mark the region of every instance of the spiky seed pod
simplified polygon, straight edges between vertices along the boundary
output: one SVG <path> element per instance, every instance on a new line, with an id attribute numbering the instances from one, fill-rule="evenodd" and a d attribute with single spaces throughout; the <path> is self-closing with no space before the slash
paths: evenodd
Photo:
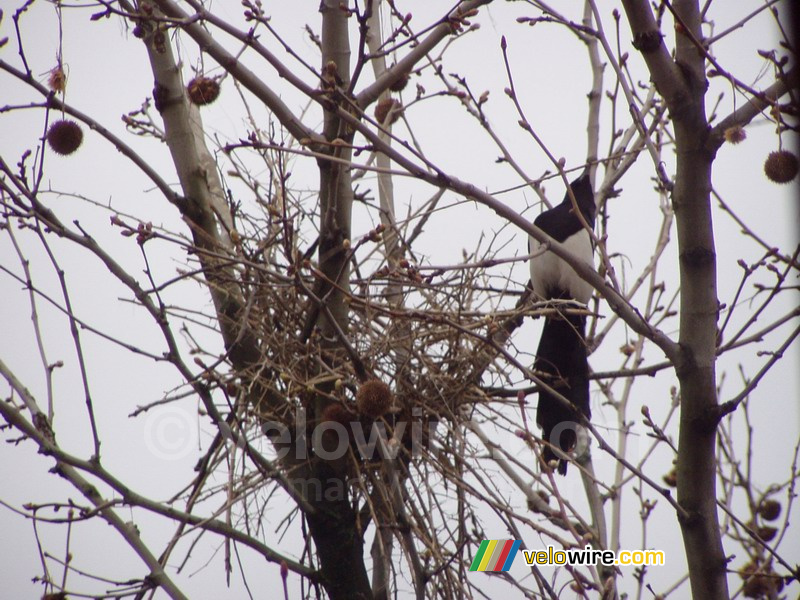
<path id="1" fill-rule="evenodd" d="M 384 124 L 391 111 L 392 113 L 391 121 L 389 124 L 394 123 L 399 117 L 402 108 L 400 102 L 392 98 L 384 98 L 376 104 L 374 115 L 379 124 Z"/>
<path id="2" fill-rule="evenodd" d="M 797 157 L 792 152 L 785 150 L 771 152 L 767 158 L 764 165 L 764 170 L 767 178 L 774 182 L 782 184 L 791 182 L 797 175 L 800 168 Z"/>
<path id="3" fill-rule="evenodd" d="M 739 571 L 740 577 L 744 580 L 753 575 L 759 571 L 759 566 L 757 562 L 753 561 L 745 564 Z"/>
<path id="4" fill-rule="evenodd" d="M 777 529 L 775 527 L 767 526 L 757 527 L 756 532 L 761 539 L 765 542 L 769 542 L 775 537 L 777 533 Z"/>
<path id="5" fill-rule="evenodd" d="M 50 72 L 48 79 L 48 85 L 50 89 L 56 92 L 64 92 L 66 85 L 66 75 L 61 65 L 56 65 Z"/>
<path id="6" fill-rule="evenodd" d="M 356 402 L 359 413 L 370 418 L 375 419 L 385 414 L 391 406 L 393 401 L 393 395 L 388 385 L 378 380 L 370 380 L 360 386 L 356 395 Z"/>
<path id="7" fill-rule="evenodd" d="M 342 404 L 335 402 L 326 407 L 322 412 L 320 425 L 329 425 L 322 432 L 319 442 L 323 450 L 336 453 L 341 449 L 340 444 L 344 443 L 349 445 L 353 440 L 352 422 L 358 422 L 359 418 Z M 337 459 L 333 459 L 329 462 L 334 468 L 338 472 L 346 469 L 349 462 L 346 453 Z M 346 436 L 342 437 L 342 427 Z"/>
<path id="8" fill-rule="evenodd" d="M 405 73 L 398 79 L 394 83 L 393 82 L 389 88 L 391 91 L 398 92 L 402 91 L 406 87 L 408 83 L 410 78 L 408 73 Z"/>
<path id="9" fill-rule="evenodd" d="M 389 98 L 384 98 L 377 103 L 374 111 L 374 115 L 378 123 L 383 123 L 387 116 L 390 110 L 393 105 L 393 99 Z"/>
<path id="10" fill-rule="evenodd" d="M 215 101 L 219 95 L 220 91 L 220 85 L 216 79 L 203 76 L 198 76 L 190 81 L 187 86 L 187 90 L 190 100 L 196 105 L 201 106 L 209 104 Z"/>
<path id="11" fill-rule="evenodd" d="M 724 137 L 727 142 L 734 145 L 740 143 L 746 139 L 746 133 L 743 127 L 739 125 L 735 125 L 726 129 L 724 132 Z"/>
<path id="12" fill-rule="evenodd" d="M 49 127 L 46 138 L 52 150 L 58 154 L 66 156 L 76 151 L 80 146 L 82 142 L 83 136 L 82 130 L 76 122 L 69 120 L 57 120 Z"/>
<path id="13" fill-rule="evenodd" d="M 676 469 L 673 468 L 669 473 L 665 474 L 662 478 L 665 484 L 671 487 L 677 487 L 677 474 Z"/>
<path id="14" fill-rule="evenodd" d="M 782 508 L 780 502 L 772 499 L 767 499 L 762 502 L 759 507 L 758 510 L 759 515 L 766 521 L 773 521 L 780 516 Z"/>
<path id="15" fill-rule="evenodd" d="M 324 409 L 321 417 L 323 422 L 334 422 L 342 425 L 350 432 L 350 423 L 357 419 L 356 415 L 355 415 L 343 405 L 336 403 L 332 403 Z"/>
<path id="16" fill-rule="evenodd" d="M 771 597 L 777 592 L 777 578 L 766 574 L 757 574 L 747 579 L 743 586 L 743 593 L 744 597 L 757 599 Z"/>

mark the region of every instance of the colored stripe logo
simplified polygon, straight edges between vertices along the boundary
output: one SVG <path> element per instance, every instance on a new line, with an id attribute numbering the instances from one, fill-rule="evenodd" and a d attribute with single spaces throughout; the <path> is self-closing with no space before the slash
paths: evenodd
<path id="1" fill-rule="evenodd" d="M 522 540 L 510 540 L 483 540 L 471 565 L 470 571 L 508 571 L 512 564 L 517 554 Z"/>

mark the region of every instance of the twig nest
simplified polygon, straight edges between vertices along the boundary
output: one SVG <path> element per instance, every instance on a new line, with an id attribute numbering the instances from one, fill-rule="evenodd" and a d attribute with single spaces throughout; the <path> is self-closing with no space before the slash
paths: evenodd
<path id="1" fill-rule="evenodd" d="M 378 380 L 370 380 L 361 385 L 356 394 L 356 402 L 359 413 L 370 418 L 375 419 L 385 414 L 391 406 L 393 401 L 393 395 L 389 386 Z"/>
<path id="2" fill-rule="evenodd" d="M 764 171 L 768 179 L 776 183 L 784 184 L 792 181 L 797 175 L 800 168 L 797 157 L 792 152 L 785 150 L 771 152 L 767 158 L 764 165 Z"/>
<path id="3" fill-rule="evenodd" d="M 49 127 L 46 138 L 52 150 L 58 154 L 66 156 L 76 151 L 81 145 L 83 138 L 82 130 L 76 122 L 69 120 L 57 120 Z"/>
<path id="4" fill-rule="evenodd" d="M 195 105 L 201 106 L 209 104 L 215 101 L 219 95 L 220 91 L 220 85 L 216 79 L 203 76 L 198 76 L 190 81 L 187 86 L 187 92 L 190 99 Z"/>

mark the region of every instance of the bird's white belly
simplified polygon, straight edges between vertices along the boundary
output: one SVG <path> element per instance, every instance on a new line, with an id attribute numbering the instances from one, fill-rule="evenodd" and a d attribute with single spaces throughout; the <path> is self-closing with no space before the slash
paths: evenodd
<path id="1" fill-rule="evenodd" d="M 530 260 L 531 278 L 534 293 L 541 298 L 547 298 L 547 287 L 556 287 L 568 291 L 572 298 L 586 305 L 591 297 L 593 289 L 591 285 L 579 277 L 577 273 L 565 262 L 550 251 L 545 251 Z M 591 242 L 588 232 L 582 231 L 566 239 L 562 244 L 564 248 L 575 256 L 591 265 L 593 264 L 593 254 Z M 531 237 L 530 246 L 534 253 L 542 251 L 544 246 Z"/>

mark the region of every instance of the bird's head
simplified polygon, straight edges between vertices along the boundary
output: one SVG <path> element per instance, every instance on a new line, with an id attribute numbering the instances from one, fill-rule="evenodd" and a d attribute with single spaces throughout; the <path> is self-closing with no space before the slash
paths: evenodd
<path id="1" fill-rule="evenodd" d="M 575 197 L 576 202 L 588 224 L 593 227 L 595 222 L 596 208 L 593 191 L 589 175 L 588 169 L 579 177 L 570 183 L 570 187 Z M 564 197 L 564 202 L 571 206 L 571 200 L 568 193 Z"/>

